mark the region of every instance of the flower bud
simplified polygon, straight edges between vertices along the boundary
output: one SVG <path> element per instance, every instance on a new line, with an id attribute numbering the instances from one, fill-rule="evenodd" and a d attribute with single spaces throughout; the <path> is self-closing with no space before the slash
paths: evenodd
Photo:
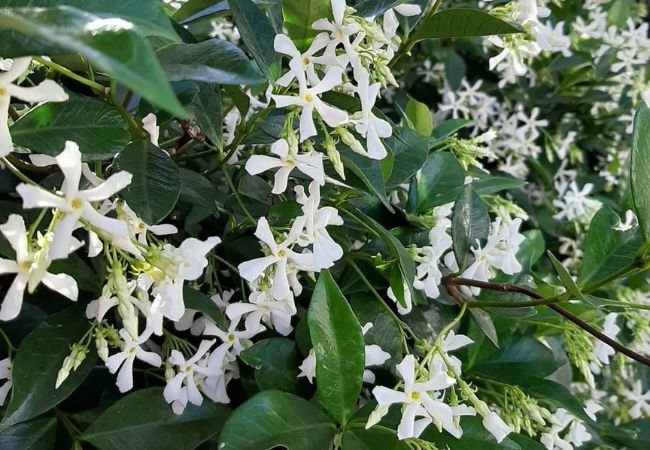
<path id="1" fill-rule="evenodd" d="M 98 355 L 102 361 L 106 362 L 109 355 L 108 342 L 104 335 L 102 331 L 97 331 L 95 335 L 95 342 Z"/>
<path id="2" fill-rule="evenodd" d="M 341 160 L 340 155 L 333 140 L 328 136 L 324 142 L 324 146 L 326 150 L 328 158 L 333 165 L 338 175 L 345 181 L 345 175 L 344 166 Z"/>

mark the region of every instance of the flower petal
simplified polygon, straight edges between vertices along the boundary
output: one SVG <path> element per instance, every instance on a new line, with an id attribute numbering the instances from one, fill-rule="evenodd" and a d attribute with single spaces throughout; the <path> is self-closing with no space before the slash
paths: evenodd
<path id="1" fill-rule="evenodd" d="M 15 85 L 10 85 L 9 92 L 14 97 L 29 103 L 34 103 L 46 101 L 59 102 L 67 101 L 69 97 L 62 87 L 52 80 L 47 79 L 36 86 L 30 87 L 23 87 Z"/>
<path id="2" fill-rule="evenodd" d="M 0 230 L 16 253 L 16 259 L 19 261 L 23 260 L 29 255 L 25 224 L 23 218 L 19 215 L 15 214 L 11 214 L 6 223 L 0 226 Z"/>
<path id="3" fill-rule="evenodd" d="M 252 175 L 257 175 L 273 168 L 280 167 L 284 164 L 282 160 L 272 157 L 264 155 L 253 155 L 249 157 L 246 163 L 245 168 L 248 173 Z"/>
<path id="4" fill-rule="evenodd" d="M 0 310 L 0 320 L 8 321 L 14 319 L 19 315 L 23 301 L 23 294 L 28 280 L 22 276 L 16 276 L 8 290 L 3 300 Z"/>
<path id="5" fill-rule="evenodd" d="M 69 275 L 63 273 L 59 274 L 54 274 L 46 272 L 42 279 L 42 283 L 44 284 L 49 288 L 57 292 L 71 300 L 76 301 L 78 297 L 78 288 L 76 280 Z"/>
<path id="6" fill-rule="evenodd" d="M 131 183 L 133 175 L 125 171 L 121 171 L 112 175 L 102 183 L 92 188 L 82 192 L 84 199 L 91 202 L 103 200 L 107 199 L 119 192 Z"/>
<path id="7" fill-rule="evenodd" d="M 66 141 L 64 150 L 60 154 L 56 156 L 57 163 L 65 178 L 63 190 L 69 201 L 72 196 L 77 195 L 81 174 L 81 154 L 78 145 L 74 142 L 70 141 Z"/>
<path id="8" fill-rule="evenodd" d="M 65 209 L 67 205 L 65 199 L 41 188 L 36 186 L 21 183 L 16 188 L 17 193 L 20 195 L 23 201 L 23 208 L 56 208 Z"/>

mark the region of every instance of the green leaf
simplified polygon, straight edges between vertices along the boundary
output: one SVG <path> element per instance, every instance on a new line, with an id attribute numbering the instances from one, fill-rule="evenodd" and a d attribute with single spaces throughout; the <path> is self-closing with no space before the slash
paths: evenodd
<path id="1" fill-rule="evenodd" d="M 47 7 L 67 5 L 92 13 L 99 17 L 108 19 L 117 17 L 134 23 L 138 32 L 144 36 L 160 36 L 175 42 L 181 41 L 179 37 L 174 30 L 172 25 L 159 0 L 121 0 L 117 2 L 107 2 L 103 0 L 5 0 L 2 7 Z"/>
<path id="2" fill-rule="evenodd" d="M 387 199 L 383 174 L 381 165 L 379 161 L 358 154 L 348 149 L 342 149 L 341 153 L 341 157 L 345 167 L 355 175 L 365 187 L 367 187 L 368 192 L 373 193 L 390 212 L 394 211 L 393 207 Z"/>
<path id="3" fill-rule="evenodd" d="M 226 319 L 223 313 L 211 298 L 201 292 L 191 288 L 186 285 L 183 288 L 183 297 L 186 308 L 200 312 L 214 321 L 219 327 L 227 328 L 228 321 Z"/>
<path id="4" fill-rule="evenodd" d="M 212 212 L 216 212 L 219 205 L 218 199 L 218 194 L 215 188 L 209 180 L 198 173 L 192 170 L 181 168 L 179 170 L 181 185 L 180 201 L 186 202 L 206 209 Z"/>
<path id="5" fill-rule="evenodd" d="M 225 424 L 221 433 L 219 450 L 267 450 L 280 446 L 289 450 L 330 450 L 336 433 L 337 426 L 323 411 L 313 404 L 299 397 L 284 392 L 268 390 L 260 393 L 250 399 L 236 409 Z"/>
<path id="6" fill-rule="evenodd" d="M 320 273 L 312 295 L 308 313 L 309 330 L 316 358 L 316 382 L 320 401 L 341 424 L 345 424 L 354 411 L 361 391 L 363 374 L 365 363 L 365 347 L 361 327 L 353 311 L 329 272 L 325 270 Z"/>
<path id="7" fill-rule="evenodd" d="M 533 374 L 541 378 L 554 372 L 559 367 L 551 349 L 535 339 L 530 337 L 511 338 L 496 354 L 483 352 L 481 355 L 482 361 L 478 362 L 471 368 L 471 372 L 493 380 L 508 383 L 518 384 Z"/>
<path id="8" fill-rule="evenodd" d="M 493 343 L 495 347 L 499 347 L 498 336 L 497 331 L 490 315 L 488 312 L 477 308 L 473 308 L 469 310 L 472 317 L 478 326 L 488 339 Z"/>
<path id="9" fill-rule="evenodd" d="M 391 355 L 390 359 L 386 364 L 393 366 L 401 362 L 403 353 L 401 334 L 401 329 L 387 312 L 385 308 L 375 297 L 368 293 L 352 295 L 351 300 L 351 305 L 361 325 L 364 326 L 368 323 L 372 323 L 373 327 L 364 335 L 364 340 L 366 345 L 370 345 L 374 344 L 378 345 L 385 351 Z"/>
<path id="10" fill-rule="evenodd" d="M 244 42 L 268 79 L 275 80 L 279 77 L 280 71 L 280 55 L 274 51 L 274 41 L 276 33 L 266 15 L 261 11 L 257 5 L 250 0 L 229 0 L 228 2 L 237 27 Z"/>
<path id="11" fill-rule="evenodd" d="M 437 448 L 443 449 L 464 450 L 522 450 L 522 447 L 508 437 L 498 443 L 494 437 L 490 434 L 482 424 L 480 417 L 463 417 L 460 424 L 463 431 L 462 439 L 458 439 L 445 432 L 437 432 L 434 427 L 429 427 L 420 438 L 435 444 Z"/>
<path id="12" fill-rule="evenodd" d="M 403 441 L 398 440 L 396 432 L 388 429 L 376 429 L 372 428 L 367 430 L 363 429 L 350 429 L 343 434 L 342 441 L 342 449 L 349 450 L 408 450 L 412 448 Z"/>
<path id="13" fill-rule="evenodd" d="M 16 56 L 38 54 L 81 53 L 92 65 L 106 72 L 132 90 L 141 95 L 152 104 L 166 110 L 179 118 L 189 118 L 177 100 L 151 47 L 141 35 L 127 21 L 118 26 L 108 19 L 68 6 L 54 6 L 47 8 L 0 8 L 0 27 L 20 33 L 12 39 L 8 37 L 3 39 L 4 33 L 0 36 L 0 53 L 6 56 Z"/>
<path id="14" fill-rule="evenodd" d="M 135 141 L 122 151 L 115 160 L 115 170 L 124 170 L 134 175 L 131 184 L 120 193 L 132 209 L 148 224 L 153 225 L 165 218 L 173 209 L 179 197 L 181 189 L 181 181 L 178 167 L 167 153 L 147 141 Z"/>
<path id="15" fill-rule="evenodd" d="M 44 103 L 32 109 L 18 120 L 11 128 L 11 134 L 15 144 L 30 149 L 34 152 L 55 156 L 63 150 L 66 141 L 73 141 L 78 144 L 83 160 L 88 161 L 105 160 L 111 158 L 122 150 L 130 140 L 128 129 L 120 114 L 107 103 L 94 98 L 77 95 L 71 95 L 69 101 L 58 103 Z"/>
<path id="16" fill-rule="evenodd" d="M 633 138 L 631 161 L 631 185 L 634 208 L 639 222 L 640 231 L 644 239 L 646 248 L 650 247 L 650 136 L 650 110 L 645 102 L 641 102 L 635 116 Z"/>
<path id="17" fill-rule="evenodd" d="M 592 220 L 586 237 L 582 246 L 584 253 L 579 274 L 579 285 L 583 287 L 592 284 L 597 284 L 602 281 L 617 273 L 634 262 L 637 252 L 642 244 L 637 228 L 625 231 L 621 231 L 613 229 L 621 222 L 619 215 L 608 207 L 603 207 L 596 214 Z"/>
<path id="18" fill-rule="evenodd" d="M 55 418 L 43 418 L 28 422 L 20 423 L 12 426 L 0 433 L 0 450 L 50 450 L 54 449 L 56 434 L 57 422 Z"/>
<path id="19" fill-rule="evenodd" d="M 185 89 L 179 94 L 179 98 L 194 120 L 201 131 L 212 143 L 219 150 L 223 149 L 223 114 L 221 96 L 221 90 L 219 86 L 213 84 L 197 82 L 190 82 L 186 83 L 176 83 L 175 86 L 181 85 Z"/>
<path id="20" fill-rule="evenodd" d="M 379 223 L 359 210 L 355 210 L 353 213 L 357 219 L 375 231 L 386 246 L 391 254 L 397 261 L 402 278 L 409 291 L 410 298 L 415 300 L 416 294 L 413 286 L 413 282 L 415 278 L 415 263 L 408 251 L 404 246 L 391 232 L 387 230 Z M 402 306 L 406 306 L 405 299 L 396 295 L 397 300 Z"/>
<path id="21" fill-rule="evenodd" d="M 423 136 L 427 137 L 431 136 L 433 129 L 433 116 L 428 106 L 415 100 L 409 96 L 405 111 L 408 118 L 413 125 L 416 132 Z"/>
<path id="22" fill-rule="evenodd" d="M 547 251 L 548 256 L 563 285 L 570 294 L 574 297 L 578 299 L 584 300 L 584 296 L 576 284 L 569 272 L 553 254 L 551 251 Z"/>
<path id="23" fill-rule="evenodd" d="M 318 20 L 323 18 L 327 19 L 331 18 L 332 13 L 330 0 L 282 0 L 282 10 L 285 24 L 289 36 L 293 41 L 297 48 L 302 52 L 308 49 L 313 39 L 320 31 L 312 29 L 312 24 Z"/>
<path id="24" fill-rule="evenodd" d="M 440 11 L 428 19 L 421 21 L 411 39 L 413 43 L 427 39 L 443 39 L 510 34 L 523 32 L 520 28 L 487 13 L 478 10 L 462 8 L 451 8 Z"/>
<path id="25" fill-rule="evenodd" d="M 158 52 L 158 58 L 170 81 L 178 81 L 191 80 L 208 83 L 235 85 L 252 85 L 264 83 L 264 79 L 252 64 L 246 55 L 235 45 L 227 41 L 214 38 L 195 44 L 182 44 L 164 48 Z"/>
<path id="26" fill-rule="evenodd" d="M 424 212 L 436 206 L 439 206 L 454 200 L 455 196 L 452 196 L 450 200 L 441 198 L 447 196 L 450 190 L 458 189 L 456 197 L 464 185 L 465 174 L 463 169 L 452 154 L 448 152 L 435 152 L 430 154 L 422 168 L 421 176 L 413 181 L 410 195 L 409 206 L 410 211 Z"/>
<path id="27" fill-rule="evenodd" d="M 188 23 L 205 17 L 211 14 L 222 12 L 228 9 L 227 0 L 216 1 L 214 0 L 188 0 L 182 4 L 182 6 L 174 13 L 173 18 L 176 21 L 180 23 Z"/>
<path id="28" fill-rule="evenodd" d="M 645 450 L 650 447 L 650 419 L 638 419 L 626 424 L 617 426 L 605 434 L 608 440 L 612 440 L 620 445 L 624 445 L 626 449 L 635 450 Z"/>
<path id="29" fill-rule="evenodd" d="M 295 341 L 285 338 L 271 338 L 257 342 L 252 346 L 242 352 L 239 356 L 242 361 L 255 369 L 255 378 L 258 386 L 261 391 L 273 389 L 293 393 L 297 393 L 300 379 L 297 378 L 299 372 L 298 369 L 299 364 L 297 351 Z"/>
<path id="30" fill-rule="evenodd" d="M 577 417 L 586 422 L 593 422 L 585 412 L 583 402 L 579 400 L 564 386 L 556 382 L 539 377 L 539 373 L 534 376 L 529 376 L 522 379 L 519 385 L 525 393 L 533 397 L 547 401 L 557 407 L 563 407 Z"/>
<path id="31" fill-rule="evenodd" d="M 79 340 L 89 329 L 90 325 L 84 314 L 84 305 L 74 305 L 50 317 L 26 336 L 20 346 L 13 362 L 12 375 L 13 383 L 11 400 L 6 409 L 4 418 L 0 425 L 1 431 L 15 424 L 29 420 L 51 409 L 65 399 L 76 389 L 92 370 L 96 359 L 95 355 L 91 351 L 76 371 L 72 371 L 69 376 L 58 389 L 55 389 L 56 378 L 65 358 L 70 354 L 70 346 Z"/>
<path id="32" fill-rule="evenodd" d="M 423 166 L 427 159 L 429 147 L 429 140 L 420 136 L 411 130 L 400 130 L 398 135 L 385 139 L 386 146 L 391 149 L 393 158 L 393 165 L 392 170 L 386 184 L 387 188 L 394 188 L 410 180 Z"/>
<path id="33" fill-rule="evenodd" d="M 374 17 L 379 15 L 383 13 L 387 10 L 398 4 L 403 2 L 403 0 L 357 0 L 354 6 L 356 10 L 358 15 L 364 17 Z"/>
<path id="34" fill-rule="evenodd" d="M 470 247 L 484 244 L 489 234 L 490 228 L 490 219 L 486 206 L 470 184 L 466 186 L 455 202 L 452 214 L 452 230 L 453 249 L 458 265 L 461 270 L 465 268 L 470 264 L 471 258 Z"/>
<path id="35" fill-rule="evenodd" d="M 474 121 L 466 119 L 448 119 L 437 125 L 434 129 L 432 133 L 433 138 L 439 141 L 444 139 L 452 135 L 458 131 L 473 124 Z"/>
<path id="36" fill-rule="evenodd" d="M 216 404 L 206 399 L 200 407 L 189 404 L 181 416 L 174 414 L 170 405 L 166 403 L 163 397 L 163 389 L 158 387 L 135 391 L 120 399 L 95 420 L 79 438 L 102 450 L 121 450 L 129 448 L 167 450 L 191 450 L 218 433 L 225 421 L 230 411 L 226 406 Z"/>

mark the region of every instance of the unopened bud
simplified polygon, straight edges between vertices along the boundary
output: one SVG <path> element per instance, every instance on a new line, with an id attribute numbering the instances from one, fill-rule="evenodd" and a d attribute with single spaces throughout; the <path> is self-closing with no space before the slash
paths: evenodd
<path id="1" fill-rule="evenodd" d="M 105 362 L 107 361 L 109 355 L 108 342 L 104 335 L 100 330 L 95 335 L 95 341 L 97 353 L 101 360 Z"/>
<path id="2" fill-rule="evenodd" d="M 345 175 L 344 166 L 341 160 L 339 151 L 338 151 L 334 142 L 331 138 L 324 141 L 324 146 L 326 150 L 328 158 L 332 164 L 338 175 L 345 181 Z"/>

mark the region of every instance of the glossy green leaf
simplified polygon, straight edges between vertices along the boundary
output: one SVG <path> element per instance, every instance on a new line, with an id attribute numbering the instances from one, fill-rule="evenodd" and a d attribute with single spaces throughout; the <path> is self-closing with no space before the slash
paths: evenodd
<path id="1" fill-rule="evenodd" d="M 462 439 L 458 439 L 445 432 L 437 432 L 434 427 L 429 427 L 420 438 L 435 444 L 437 448 L 459 450 L 525 450 L 508 437 L 498 443 L 494 437 L 486 429 L 481 422 L 481 417 L 463 417 L 461 421 L 461 427 L 463 431 Z"/>
<path id="2" fill-rule="evenodd" d="M 361 185 L 366 188 L 365 190 L 375 195 L 390 212 L 394 210 L 387 197 L 382 168 L 379 161 L 358 154 L 348 149 L 343 149 L 340 153 L 345 167 L 348 173 L 351 172 L 359 180 Z M 347 181 L 352 182 L 352 179 Z"/>
<path id="3" fill-rule="evenodd" d="M 447 200 L 449 191 L 456 189 L 463 189 L 465 174 L 463 169 L 452 154 L 447 152 L 435 152 L 430 154 L 422 168 L 421 176 L 412 182 L 412 186 L 409 203 L 409 210 L 414 211 L 423 212 L 433 207 L 448 203 L 454 200 L 454 196 Z M 456 196 L 461 191 L 458 190 Z M 446 197 L 441 200 L 442 196 Z"/>
<path id="4" fill-rule="evenodd" d="M 591 222 L 587 235 L 582 246 L 584 253 L 578 279 L 580 287 L 597 284 L 602 281 L 617 273 L 634 262 L 636 255 L 642 243 L 637 227 L 626 232 L 614 229 L 621 223 L 620 217 L 610 207 L 604 207 L 596 213 Z"/>
<path id="5" fill-rule="evenodd" d="M 81 383 L 93 368 L 96 358 L 91 351 L 77 370 L 70 373 L 69 377 L 55 390 L 56 378 L 65 358 L 70 354 L 70 346 L 79 340 L 89 329 L 90 325 L 84 314 L 85 305 L 74 305 L 50 317 L 26 336 L 20 346 L 13 362 L 12 375 L 13 383 L 11 399 L 7 407 L 3 420 L 0 424 L 1 431 L 15 424 L 27 421 L 51 409 L 69 396 Z"/>
<path id="6" fill-rule="evenodd" d="M 409 97 L 405 111 L 408 118 L 413 125 L 416 132 L 423 136 L 427 137 L 431 136 L 434 128 L 433 123 L 433 116 L 428 106 Z"/>
<path id="7" fill-rule="evenodd" d="M 584 300 L 584 297 L 577 285 L 568 271 L 562 264 L 553 254 L 552 252 L 548 251 L 547 254 L 562 284 L 571 295 L 575 298 Z"/>
<path id="8" fill-rule="evenodd" d="M 188 0 L 182 4 L 182 6 L 173 14 L 173 19 L 181 23 L 187 23 L 204 18 L 212 14 L 222 12 L 228 9 L 228 4 L 227 0 Z"/>
<path id="9" fill-rule="evenodd" d="M 275 80 L 279 77 L 280 71 L 280 55 L 274 51 L 274 41 L 276 33 L 267 17 L 252 0 L 229 0 L 230 8 L 234 18 L 235 23 L 241 35 L 242 39 L 264 73 L 271 80 Z"/>
<path id="10" fill-rule="evenodd" d="M 389 188 L 393 188 L 409 181 L 423 166 L 427 160 L 429 148 L 429 140 L 420 136 L 416 133 L 410 130 L 400 130 L 398 135 L 385 139 L 385 145 L 391 149 L 393 160 L 391 173 L 385 184 Z"/>
<path id="11" fill-rule="evenodd" d="M 273 389 L 293 393 L 297 393 L 300 380 L 297 376 L 299 372 L 298 367 L 300 363 L 295 342 L 286 338 L 271 338 L 256 342 L 255 344 L 242 352 L 239 356 L 244 363 L 255 369 L 255 378 L 259 389 L 263 391 Z"/>
<path id="12" fill-rule="evenodd" d="M 342 449 L 349 450 L 409 450 L 411 447 L 404 441 L 398 439 L 395 431 L 384 429 L 376 429 L 372 428 L 367 430 L 354 428 L 347 431 L 343 434 L 342 441 Z"/>
<path id="13" fill-rule="evenodd" d="M 148 224 L 156 224 L 167 216 L 175 206 L 181 192 L 181 181 L 178 167 L 167 153 L 147 141 L 135 141 L 120 153 L 115 161 L 115 169 L 127 171 L 133 175 L 132 183 L 120 193 L 132 209 Z"/>
<path id="14" fill-rule="evenodd" d="M 66 141 L 75 141 L 78 145 L 84 161 L 104 160 L 111 158 L 122 150 L 130 140 L 127 126 L 118 111 L 105 102 L 94 98 L 77 95 L 72 95 L 68 101 L 59 103 L 45 103 L 34 108 L 20 118 L 11 128 L 11 134 L 15 144 L 31 149 L 33 152 L 56 156 L 63 150 Z"/>
<path id="15" fill-rule="evenodd" d="M 194 289 L 186 285 L 183 288 L 183 297 L 186 308 L 191 310 L 198 311 L 215 322 L 219 326 L 226 328 L 228 323 L 223 313 L 211 298 L 201 292 Z"/>
<path id="16" fill-rule="evenodd" d="M 178 81 L 191 80 L 208 83 L 235 85 L 252 85 L 264 83 L 264 77 L 259 73 L 245 54 L 236 46 L 230 42 L 214 38 L 195 44 L 181 44 L 164 48 L 158 52 L 158 58 L 170 81 Z"/>
<path id="17" fill-rule="evenodd" d="M 145 36 L 161 36 L 174 42 L 181 41 L 174 29 L 159 0 L 121 0 L 117 2 L 108 2 L 104 0 L 4 0 L 2 7 L 49 7 L 66 5 L 89 12 L 99 17 L 108 19 L 117 17 L 136 24 L 135 30 Z"/>
<path id="18" fill-rule="evenodd" d="M 320 273 L 312 295 L 308 313 L 309 330 L 316 358 L 316 382 L 320 401 L 341 424 L 345 424 L 354 411 L 361 391 L 363 374 L 365 363 L 365 348 L 361 327 L 353 311 L 329 272 L 325 270 Z"/>
<path id="19" fill-rule="evenodd" d="M 472 317 L 480 329 L 493 344 L 497 347 L 499 347 L 499 343 L 497 331 L 490 315 L 488 312 L 477 308 L 473 308 L 469 310 Z"/>
<path id="20" fill-rule="evenodd" d="M 218 149 L 223 149 L 223 114 L 221 90 L 219 85 L 199 82 L 187 82 L 185 83 L 175 83 L 175 87 L 181 85 L 182 92 L 179 93 L 179 98 L 183 105 L 192 116 L 200 130 L 212 143 Z"/>
<path id="21" fill-rule="evenodd" d="M 373 327 L 368 330 L 364 336 L 365 345 L 378 345 L 392 357 L 385 364 L 393 366 L 401 362 L 403 351 L 401 335 L 401 329 L 387 312 L 385 308 L 372 294 L 366 293 L 351 296 L 351 305 L 361 325 L 364 326 L 368 323 L 372 323 Z"/>
<path id="22" fill-rule="evenodd" d="M 449 119 L 442 122 L 436 126 L 432 132 L 432 137 L 436 140 L 441 140 L 452 135 L 458 131 L 473 124 L 474 121 L 466 119 Z"/>
<path id="23" fill-rule="evenodd" d="M 624 425 L 620 425 L 604 433 L 608 439 L 619 445 L 623 445 L 625 449 L 634 450 L 646 450 L 650 445 L 650 419 L 638 419 Z"/>
<path id="24" fill-rule="evenodd" d="M 482 246 L 487 239 L 490 229 L 490 219 L 486 206 L 470 184 L 466 186 L 461 194 L 457 199 L 454 205 L 452 215 L 452 229 L 453 249 L 459 268 L 462 270 L 470 264 L 472 258 L 470 248 L 481 245 Z"/>
<path id="25" fill-rule="evenodd" d="M 56 437 L 57 421 L 53 418 L 43 418 L 14 425 L 5 430 L 0 433 L 0 450 L 53 450 Z"/>
<path id="26" fill-rule="evenodd" d="M 471 37 L 510 34 L 523 32 L 520 28 L 487 13 L 478 10 L 462 8 L 451 8 L 440 11 L 428 19 L 421 21 L 411 39 L 413 43 L 427 39 L 438 39 Z"/>
<path id="27" fill-rule="evenodd" d="M 282 10 L 284 19 L 288 34 L 298 49 L 302 51 L 307 50 L 313 39 L 320 31 L 312 29 L 312 24 L 318 20 L 331 18 L 332 13 L 330 0 L 282 0 Z"/>
<path id="28" fill-rule="evenodd" d="M 331 450 L 337 427 L 335 423 L 320 409 L 316 405 L 294 395 L 278 391 L 269 390 L 260 393 L 248 400 L 234 411 L 224 426 L 220 436 L 219 450 L 268 450 L 280 446 L 290 450 Z"/>
<path id="29" fill-rule="evenodd" d="M 54 6 L 49 8 L 0 8 L 0 27 L 21 34 L 13 39 L 0 39 L 0 53 L 6 56 L 16 56 L 41 54 L 80 53 L 93 65 L 109 74 L 124 85 L 142 96 L 152 104 L 165 109 L 179 118 L 189 118 L 177 100 L 151 47 L 142 36 L 136 32 L 132 23 L 124 22 L 117 26 L 109 19 L 104 19 L 96 15 L 67 6 Z"/>
<path id="30" fill-rule="evenodd" d="M 218 198 L 218 193 L 215 188 L 209 180 L 196 172 L 185 168 L 180 168 L 179 170 L 181 185 L 180 201 L 189 203 L 206 209 L 212 212 L 216 212 L 219 205 Z"/>
<path id="31" fill-rule="evenodd" d="M 403 2 L 403 0 L 357 0 L 354 5 L 354 7 L 357 12 L 357 14 L 363 17 L 374 17 L 379 15 L 396 5 Z"/>
<path id="32" fill-rule="evenodd" d="M 169 404 L 164 401 L 162 388 L 150 388 L 133 392 L 119 400 L 109 408 L 81 435 L 80 439 L 102 450 L 122 450 L 128 448 L 166 450 L 191 450 L 218 433 L 229 415 L 230 410 L 225 406 L 216 404 L 206 399 L 200 407 L 189 404 L 181 416 L 174 414 Z"/>
<path id="33" fill-rule="evenodd" d="M 644 102 L 640 102 L 639 107 L 635 115 L 631 161 L 631 185 L 634 208 L 639 222 L 640 231 L 644 239 L 646 248 L 650 247 L 650 164 L 648 163 L 650 160 L 650 109 Z"/>

